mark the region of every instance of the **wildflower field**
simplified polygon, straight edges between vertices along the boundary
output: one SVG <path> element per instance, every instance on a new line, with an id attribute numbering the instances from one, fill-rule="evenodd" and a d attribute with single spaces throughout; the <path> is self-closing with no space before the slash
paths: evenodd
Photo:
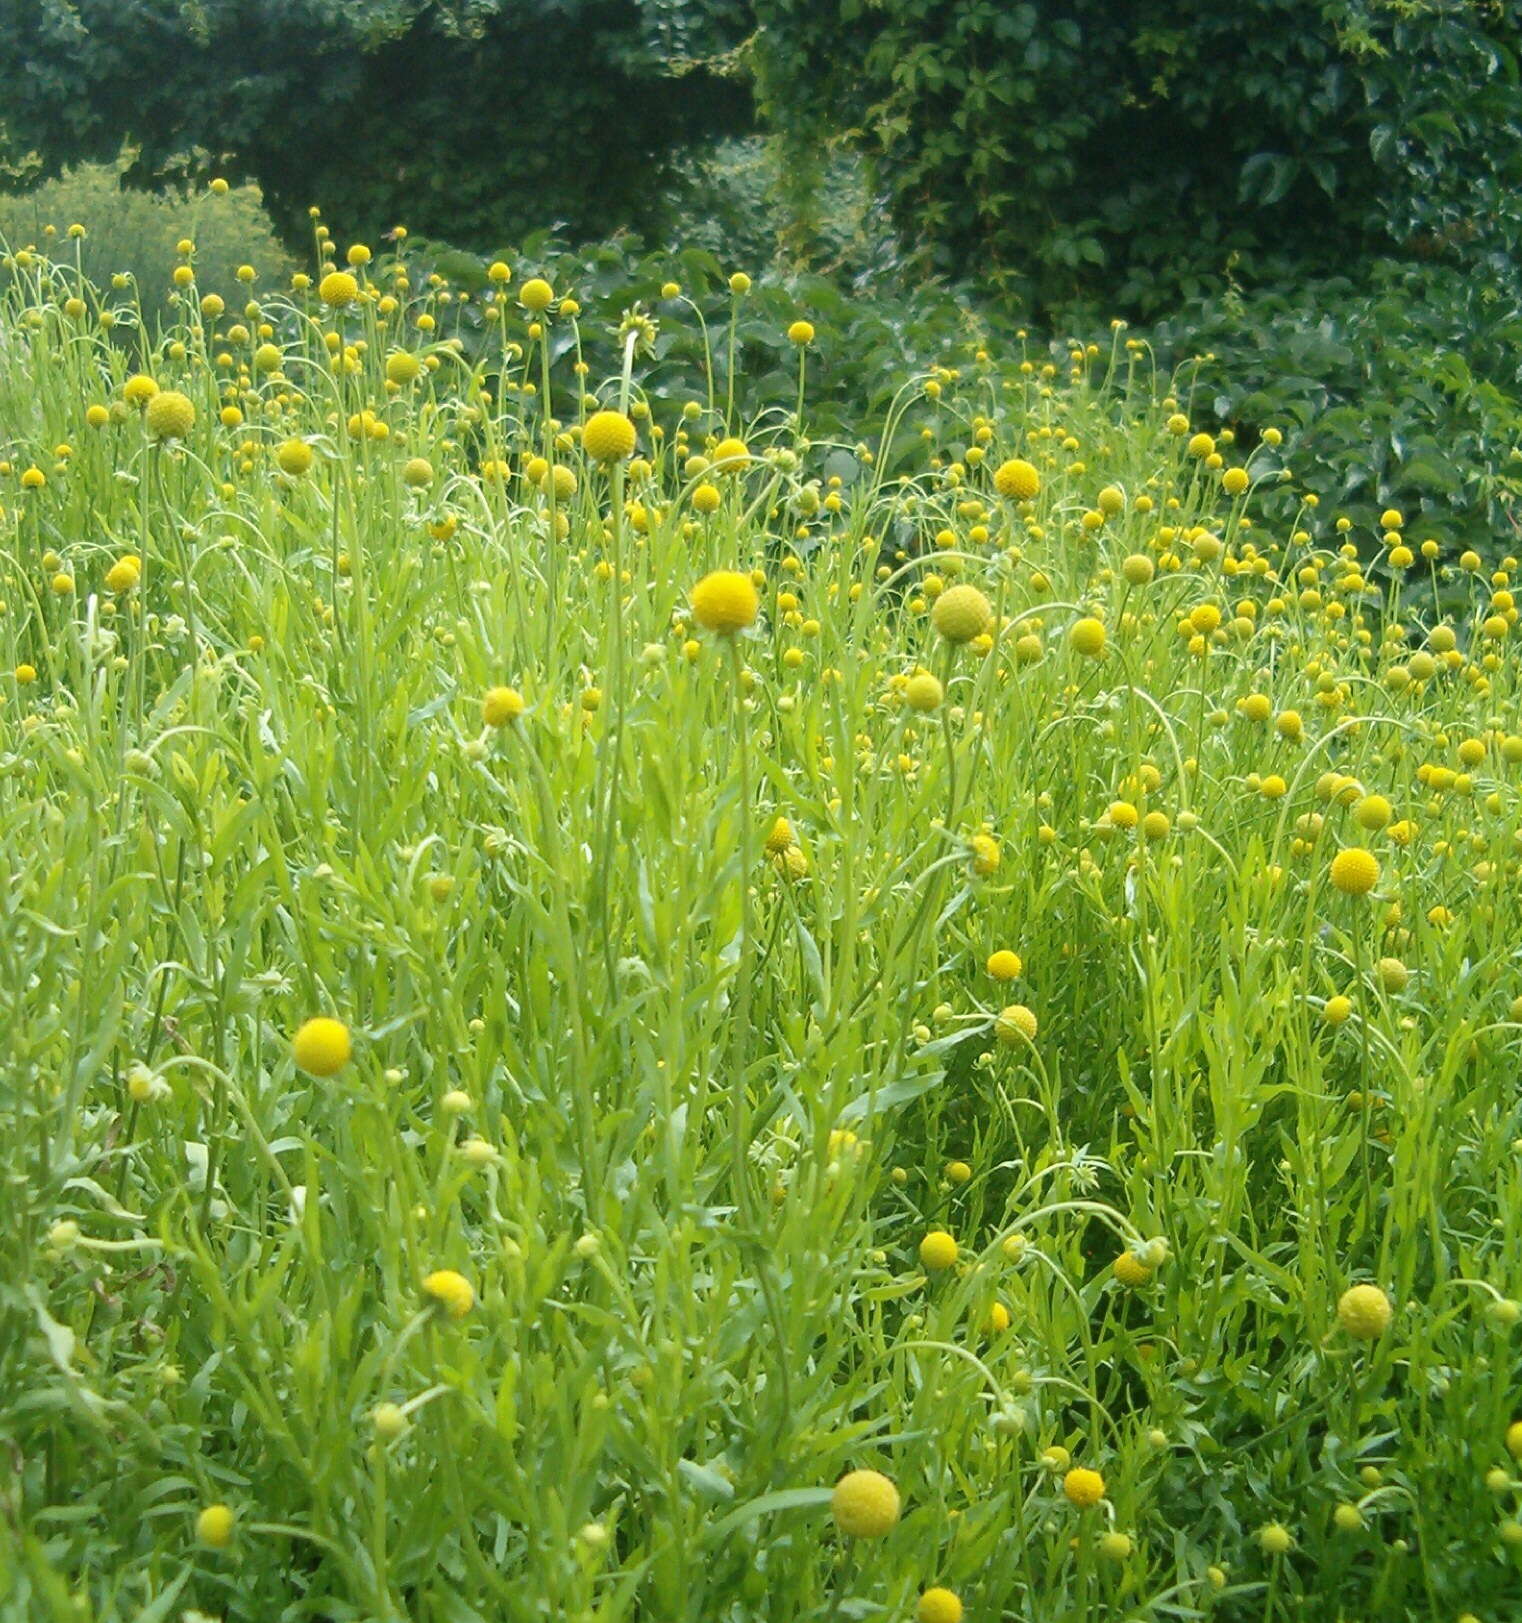
<path id="1" fill-rule="evenodd" d="M 382 257 L 319 235 L 310 273 L 203 286 L 190 240 L 162 286 L 85 280 L 70 235 L 5 255 L 0 357 L 0 1617 L 42 1623 L 436 1623 L 805 1620 L 1502 1620 L 1522 1615 L 1522 1133 L 1516 1079 L 1522 1048 L 1522 724 L 1510 555 L 1452 557 L 1392 507 L 1369 533 L 1295 493 L 1287 425 L 1218 432 L 1125 329 L 1073 346 L 968 334 L 837 433 L 817 430 L 809 390 L 832 334 L 806 305 L 777 323 L 789 398 L 748 410 L 741 325 L 765 291 L 743 275 L 608 310 L 532 263 L 484 263 L 468 296 L 398 242 Z"/>

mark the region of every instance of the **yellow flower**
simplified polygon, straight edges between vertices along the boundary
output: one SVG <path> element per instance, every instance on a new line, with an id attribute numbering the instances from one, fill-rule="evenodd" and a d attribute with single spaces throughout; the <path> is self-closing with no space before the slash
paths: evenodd
<path id="1" fill-rule="evenodd" d="M 395 351 L 387 358 L 385 370 L 388 381 L 400 385 L 404 385 L 413 381 L 419 376 L 422 364 L 417 356 L 409 351 Z"/>
<path id="2" fill-rule="evenodd" d="M 854 1538 L 877 1539 L 889 1533 L 899 1520 L 901 1503 L 897 1488 L 888 1477 L 874 1470 L 861 1469 L 850 1472 L 837 1482 L 831 1497 L 831 1514 L 840 1531 Z"/>
<path id="3" fill-rule="evenodd" d="M 275 455 L 277 465 L 285 473 L 292 476 L 298 476 L 307 472 L 313 464 L 314 454 L 310 445 L 299 439 L 288 439 L 277 448 Z"/>
<path id="4" fill-rule="evenodd" d="M 235 1522 L 235 1515 L 231 1508 L 224 1504 L 218 1503 L 204 1507 L 197 1517 L 196 1530 L 198 1539 L 210 1548 L 224 1549 L 231 1543 Z"/>
<path id="5" fill-rule="evenodd" d="M 1023 971 L 1023 963 L 1018 954 L 1008 949 L 999 949 L 989 955 L 985 965 L 986 972 L 995 980 L 1001 982 L 1009 982 L 1018 978 Z"/>
<path id="6" fill-rule="evenodd" d="M 953 1236 L 944 1231 L 937 1230 L 926 1233 L 918 1248 L 919 1259 L 925 1269 L 932 1272 L 944 1271 L 955 1263 L 958 1253 L 958 1246 Z"/>
<path id="7" fill-rule="evenodd" d="M 554 295 L 551 285 L 543 278 L 532 278 L 524 283 L 520 289 L 519 298 L 524 308 L 535 314 L 543 313 L 554 302 Z"/>
<path id="8" fill-rule="evenodd" d="M 738 472 L 747 467 L 752 459 L 751 453 L 745 442 L 739 438 L 731 436 L 723 439 L 715 446 L 710 466 L 713 472 Z"/>
<path id="9" fill-rule="evenodd" d="M 348 272 L 334 270 L 324 276 L 318 286 L 319 297 L 324 304 L 334 309 L 342 309 L 355 301 L 359 295 L 359 285 L 355 277 Z"/>
<path id="10" fill-rule="evenodd" d="M 1066 1472 L 1063 1481 L 1063 1491 L 1070 1503 L 1081 1509 L 1091 1508 L 1099 1503 L 1105 1495 L 1105 1484 L 1102 1475 L 1097 1471 L 1082 1467 L 1074 1467 Z"/>
<path id="11" fill-rule="evenodd" d="M 1145 1262 L 1132 1251 L 1127 1249 L 1118 1256 L 1112 1266 L 1113 1277 L 1123 1286 L 1133 1289 L 1144 1285 L 1151 1277 L 1152 1271 Z"/>
<path id="12" fill-rule="evenodd" d="M 904 688 L 904 699 L 911 709 L 923 713 L 933 712 L 939 708 L 944 698 L 943 684 L 932 673 L 921 671 L 909 678 Z"/>
<path id="13" fill-rule="evenodd" d="M 973 836 L 969 842 L 972 872 L 979 877 L 987 877 L 998 871 L 1003 859 L 998 841 L 989 834 L 981 833 Z"/>
<path id="14" fill-rule="evenodd" d="M 1264 1553 L 1273 1556 L 1286 1554 L 1293 1547 L 1294 1539 L 1290 1532 L 1279 1523 L 1270 1523 L 1261 1528 L 1258 1534 L 1258 1543 Z"/>
<path id="15" fill-rule="evenodd" d="M 195 421 L 195 409 L 188 397 L 177 391 L 160 391 L 149 400 L 145 412 L 145 423 L 149 432 L 158 439 L 184 438 L 190 431 Z"/>
<path id="16" fill-rule="evenodd" d="M 962 1602 L 954 1592 L 944 1587 L 934 1587 L 922 1592 L 916 1607 L 916 1623 L 961 1623 L 964 1610 Z"/>
<path id="17" fill-rule="evenodd" d="M 964 645 L 988 631 L 992 623 L 993 611 L 986 597 L 975 587 L 965 584 L 951 587 L 936 599 L 930 618 L 935 629 L 947 642 Z"/>
<path id="18" fill-rule="evenodd" d="M 1003 1045 L 1014 1047 L 1024 1041 L 1034 1041 L 1038 1028 L 1038 1022 L 1032 1011 L 1024 1005 L 1015 1004 L 1004 1008 L 994 1022 L 994 1034 Z"/>
<path id="19" fill-rule="evenodd" d="M 731 635 L 753 624 L 759 611 L 759 602 L 755 587 L 749 576 L 735 571 L 719 570 L 706 576 L 693 588 L 691 602 L 694 616 L 704 629 L 723 635 Z"/>
<path id="20" fill-rule="evenodd" d="M 1363 848 L 1353 847 L 1341 850 L 1333 859 L 1328 873 L 1335 888 L 1347 895 L 1359 897 L 1366 895 L 1373 889 L 1379 878 L 1379 864 L 1372 854 Z"/>
<path id="21" fill-rule="evenodd" d="M 1080 654 L 1089 657 L 1096 657 L 1103 652 L 1106 640 L 1106 632 L 1103 623 L 1095 617 L 1084 617 L 1074 622 L 1069 632 L 1070 645 Z"/>
<path id="22" fill-rule="evenodd" d="M 342 1022 L 330 1017 L 315 1017 L 308 1020 L 299 1028 L 292 1041 L 293 1058 L 299 1068 L 314 1076 L 327 1077 L 334 1075 L 348 1063 L 351 1057 L 351 1041 L 348 1029 Z"/>
<path id="23" fill-rule="evenodd" d="M 800 319 L 794 321 L 787 330 L 788 341 L 801 348 L 813 342 L 815 335 L 815 330 L 812 324 L 805 320 Z"/>
<path id="24" fill-rule="evenodd" d="M 621 412 L 614 410 L 603 410 L 595 413 L 587 421 L 583 429 L 582 442 L 585 452 L 596 462 L 610 464 L 626 459 L 632 454 L 636 443 L 636 432 L 633 422 Z"/>
<path id="25" fill-rule="evenodd" d="M 780 855 L 795 843 L 793 830 L 787 818 L 779 815 L 764 840 L 764 848 L 769 855 Z"/>
<path id="26" fill-rule="evenodd" d="M 1009 459 L 1002 463 L 994 473 L 994 483 L 997 493 L 1007 498 L 1021 500 L 1033 499 L 1040 491 L 1040 479 L 1036 467 L 1022 459 Z"/>
<path id="27" fill-rule="evenodd" d="M 475 1293 L 469 1282 L 457 1271 L 446 1269 L 430 1273 L 422 1282 L 423 1293 L 453 1318 L 462 1318 L 470 1312 L 475 1302 Z"/>
<path id="28" fill-rule="evenodd" d="M 106 586 L 111 592 L 119 594 L 127 592 L 137 585 L 140 579 L 140 567 L 134 557 L 123 557 L 115 562 L 107 572 L 105 579 Z"/>
<path id="29" fill-rule="evenodd" d="M 1375 1340 L 1388 1329 L 1393 1319 L 1393 1307 L 1383 1290 L 1373 1284 L 1359 1284 L 1351 1287 L 1342 1294 L 1337 1305 L 1337 1317 L 1344 1331 L 1355 1339 Z"/>
<path id="30" fill-rule="evenodd" d="M 145 374 L 135 374 L 127 379 L 122 391 L 123 398 L 129 405 L 144 406 L 158 391 L 158 386 L 153 378 Z"/>
<path id="31" fill-rule="evenodd" d="M 524 698 L 514 688 L 499 685 L 488 690 L 482 701 L 482 715 L 484 723 L 491 727 L 501 727 L 516 721 L 526 709 Z"/>

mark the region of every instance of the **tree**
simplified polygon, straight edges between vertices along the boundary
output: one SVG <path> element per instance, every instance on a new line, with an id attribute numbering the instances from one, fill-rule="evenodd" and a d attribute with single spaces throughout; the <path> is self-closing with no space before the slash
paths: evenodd
<path id="1" fill-rule="evenodd" d="M 745 16 L 739 0 L 256 0 L 0 0 L 0 182 L 21 189 L 80 161 L 115 161 L 125 145 L 132 154 L 126 183 L 154 188 L 221 175 L 258 182 L 280 231 L 294 242 L 304 234 L 308 205 L 320 205 L 350 234 L 373 236 L 398 223 L 459 243 L 496 244 L 549 224 L 581 238 L 629 224 L 658 225 L 669 197 L 673 155 L 688 143 L 748 126 L 750 99 L 731 59 Z"/>
<path id="2" fill-rule="evenodd" d="M 1522 176 L 1522 100 L 1516 57 L 1522 34 L 1517 0 L 1242 0 L 1228 6 L 1181 0 L 756 0 L 762 108 L 804 154 L 842 137 L 866 152 L 906 241 L 921 245 L 941 269 L 1004 283 L 1042 311 L 1100 300 L 1111 310 L 1148 314 L 1218 283 L 1229 266 L 1243 282 L 1334 271 L 1376 253 L 1447 254 L 1493 250 L 1502 265 L 1522 241 L 1515 187 Z"/>

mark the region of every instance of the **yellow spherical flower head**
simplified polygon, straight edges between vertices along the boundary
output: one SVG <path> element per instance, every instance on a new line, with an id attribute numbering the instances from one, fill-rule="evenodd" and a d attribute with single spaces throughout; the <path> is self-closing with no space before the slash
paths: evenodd
<path id="1" fill-rule="evenodd" d="M 1063 1492 L 1070 1503 L 1081 1509 L 1091 1508 L 1100 1503 L 1105 1494 L 1105 1485 L 1103 1477 L 1097 1470 L 1081 1467 L 1074 1467 L 1066 1472 L 1063 1481 Z"/>
<path id="2" fill-rule="evenodd" d="M 149 401 L 145 409 L 144 422 L 150 434 L 161 440 L 185 437 L 193 427 L 196 413 L 193 404 L 184 394 L 177 391 L 159 391 Z"/>
<path id="3" fill-rule="evenodd" d="M 921 671 L 910 677 L 904 687 L 904 699 L 910 708 L 922 714 L 936 711 L 944 700 L 944 689 L 939 679 L 929 672 Z"/>
<path id="4" fill-rule="evenodd" d="M 1123 1286 L 1129 1289 L 1138 1288 L 1148 1282 L 1153 1270 L 1131 1250 L 1127 1249 L 1118 1256 L 1112 1266 L 1113 1277 Z"/>
<path id="5" fill-rule="evenodd" d="M 838 1481 L 831 1496 L 831 1514 L 840 1531 L 853 1538 L 874 1539 L 885 1536 L 898 1523 L 901 1507 L 900 1496 L 894 1483 L 882 1473 L 867 1468 L 849 1472 Z"/>
<path id="6" fill-rule="evenodd" d="M 400 385 L 405 385 L 415 380 L 420 374 L 422 363 L 416 355 L 408 351 L 396 351 L 387 358 L 385 371 L 388 381 Z"/>
<path id="7" fill-rule="evenodd" d="M 543 314 L 555 300 L 553 290 L 549 282 L 541 278 L 531 278 L 522 285 L 519 294 L 519 300 L 523 307 L 534 314 Z"/>
<path id="8" fill-rule="evenodd" d="M 1069 632 L 1069 642 L 1076 652 L 1087 657 L 1096 657 L 1103 652 L 1106 640 L 1105 626 L 1095 617 L 1084 617 L 1074 623 Z"/>
<path id="9" fill-rule="evenodd" d="M 1017 953 L 1008 949 L 999 949 L 989 955 L 984 966 L 990 978 L 1005 984 L 1016 979 L 1023 973 L 1023 962 Z"/>
<path id="10" fill-rule="evenodd" d="M 1260 1548 L 1266 1555 L 1277 1556 L 1287 1554 L 1294 1546 L 1294 1536 L 1280 1523 L 1270 1523 L 1261 1528 L 1257 1536 Z"/>
<path id="11" fill-rule="evenodd" d="M 987 598 L 976 587 L 965 584 L 951 587 L 937 598 L 931 616 L 934 629 L 948 642 L 959 645 L 968 643 L 987 632 L 992 624 L 993 612 Z"/>
<path id="12" fill-rule="evenodd" d="M 342 309 L 355 301 L 359 295 L 359 285 L 357 280 L 350 272 L 334 270 L 324 276 L 318 286 L 319 297 L 324 304 L 333 309 Z"/>
<path id="13" fill-rule="evenodd" d="M 1330 864 L 1329 876 L 1334 887 L 1346 895 L 1360 897 L 1368 894 L 1377 883 L 1380 869 L 1377 859 L 1368 851 L 1359 847 L 1350 847 L 1339 851 Z"/>
<path id="14" fill-rule="evenodd" d="M 958 1253 L 957 1243 L 952 1235 L 942 1230 L 935 1230 L 926 1234 L 919 1245 L 918 1252 L 921 1264 L 927 1271 L 936 1272 L 947 1270 L 955 1263 Z"/>
<path id="15" fill-rule="evenodd" d="M 710 467 L 715 473 L 740 473 L 749 465 L 753 457 L 746 443 L 738 437 L 731 436 L 720 440 L 713 452 Z"/>
<path id="16" fill-rule="evenodd" d="M 235 1522 L 235 1514 L 228 1505 L 217 1503 L 205 1507 L 198 1515 L 196 1525 L 197 1538 L 210 1548 L 224 1549 L 231 1543 Z"/>
<path id="17" fill-rule="evenodd" d="M 298 1029 L 292 1041 L 293 1058 L 298 1067 L 309 1074 L 320 1077 L 329 1077 L 341 1070 L 350 1061 L 352 1049 L 349 1031 L 343 1023 L 333 1018 L 320 1016 L 309 1019 Z"/>
<path id="18" fill-rule="evenodd" d="M 291 476 L 300 476 L 310 470 L 314 460 L 314 453 L 311 446 L 302 440 L 293 438 L 285 441 L 276 448 L 275 460 L 281 471 Z"/>
<path id="19" fill-rule="evenodd" d="M 767 853 L 774 856 L 782 854 L 795 843 L 794 832 L 788 818 L 779 815 L 764 840 L 764 847 Z"/>
<path id="20" fill-rule="evenodd" d="M 1398 994 L 1404 991 L 1409 983 L 1410 971 L 1408 967 L 1402 960 L 1392 957 L 1381 957 L 1376 966 L 1376 975 L 1382 987 L 1387 993 Z"/>
<path id="21" fill-rule="evenodd" d="M 1383 1290 L 1373 1284 L 1361 1284 L 1350 1287 L 1339 1299 L 1337 1307 L 1338 1320 L 1343 1330 L 1355 1339 L 1375 1340 L 1388 1329 L 1393 1319 L 1393 1307 Z"/>
<path id="22" fill-rule="evenodd" d="M 594 462 L 610 464 L 626 459 L 633 453 L 636 442 L 636 431 L 633 422 L 619 410 L 603 410 L 595 413 L 587 421 L 583 429 L 582 442 L 585 452 Z"/>
<path id="23" fill-rule="evenodd" d="M 455 1270 L 443 1269 L 429 1274 L 422 1282 L 422 1290 L 426 1296 L 452 1318 L 464 1318 L 471 1310 L 475 1301 L 475 1294 L 470 1282 Z"/>
<path id="24" fill-rule="evenodd" d="M 1522 1420 L 1516 1420 L 1509 1425 L 1505 1434 L 1505 1446 L 1514 1459 L 1522 1460 Z"/>
<path id="25" fill-rule="evenodd" d="M 142 407 L 155 395 L 159 392 L 157 383 L 153 378 L 145 374 L 137 374 L 128 378 L 122 389 L 123 399 L 130 405 Z"/>
<path id="26" fill-rule="evenodd" d="M 1005 1007 L 994 1021 L 994 1034 L 1003 1045 L 1014 1047 L 1023 1042 L 1034 1041 L 1038 1027 L 1036 1016 L 1027 1006 L 1016 1004 Z"/>
<path id="27" fill-rule="evenodd" d="M 799 319 L 790 324 L 787 330 L 787 335 L 789 342 L 797 346 L 802 347 L 811 343 L 815 336 L 815 330 L 812 324 L 805 320 Z"/>
<path id="28" fill-rule="evenodd" d="M 995 489 L 1000 495 L 1010 499 L 1025 500 L 1034 498 L 1040 491 L 1040 479 L 1037 470 L 1031 463 L 1022 459 L 1008 459 L 995 470 L 994 479 Z"/>
<path id="29" fill-rule="evenodd" d="M 998 840 L 988 833 L 978 833 L 969 840 L 970 865 L 974 874 L 980 877 L 988 877 L 997 872 L 1001 865 L 1002 855 Z"/>
<path id="30" fill-rule="evenodd" d="M 692 589 L 691 603 L 693 615 L 704 629 L 722 635 L 731 635 L 752 625 L 759 613 L 759 601 L 754 584 L 749 576 L 736 571 L 718 570 L 706 576 Z"/>
<path id="31" fill-rule="evenodd" d="M 116 561 L 107 572 L 105 579 L 106 586 L 111 592 L 119 594 L 129 591 L 138 584 L 141 577 L 140 566 L 135 555 L 124 557 Z"/>
<path id="32" fill-rule="evenodd" d="M 933 1587 L 922 1592 L 916 1607 L 916 1623 L 960 1623 L 964 1613 L 963 1603 L 954 1592 L 944 1587 Z"/>
<path id="33" fill-rule="evenodd" d="M 518 691 L 510 687 L 498 686 L 488 690 L 482 701 L 482 717 L 485 724 L 491 727 L 502 727 L 516 721 L 523 713 L 526 707 L 524 699 Z"/>

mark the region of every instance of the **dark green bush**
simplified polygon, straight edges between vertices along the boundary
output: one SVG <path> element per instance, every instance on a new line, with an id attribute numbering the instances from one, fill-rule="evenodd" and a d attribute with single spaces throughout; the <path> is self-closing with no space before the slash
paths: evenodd
<path id="1" fill-rule="evenodd" d="M 1516 0 L 1243 0 L 1232 6 L 1140 0 L 756 0 L 762 103 L 801 154 L 831 137 L 847 137 L 868 153 L 902 233 L 953 274 L 1020 295 L 1040 313 L 1089 303 L 1109 314 L 1152 314 L 1217 288 L 1226 267 L 1250 283 L 1330 273 L 1379 252 L 1431 258 L 1512 250 L 1522 238 L 1514 187 L 1522 171 L 1522 96 L 1515 55 L 1522 32 Z"/>
<path id="2" fill-rule="evenodd" d="M 125 142 L 136 153 L 127 181 L 151 187 L 216 175 L 258 181 L 276 225 L 289 242 L 302 237 L 309 204 L 329 210 L 349 234 L 372 238 L 399 222 L 458 241 L 489 240 L 552 224 L 574 237 L 595 236 L 621 223 L 657 224 L 672 197 L 670 158 L 683 144 L 748 124 L 749 95 L 721 54 L 737 41 L 746 17 L 738 0 L 201 0 L 0 0 L 0 163 L 13 186 L 23 187 L 81 161 L 113 162 Z"/>
<path id="3" fill-rule="evenodd" d="M 1412 540 L 1436 539 L 1446 556 L 1469 546 L 1488 559 L 1518 548 L 1518 513 L 1522 500 L 1522 301 L 1506 284 L 1440 266 L 1383 262 L 1357 280 L 1341 276 L 1294 288 L 1225 295 L 1190 305 L 1153 329 L 1150 336 L 1162 365 L 1179 367 L 1181 389 L 1199 421 L 1232 426 L 1247 444 L 1270 424 L 1286 431 L 1295 491 L 1312 490 L 1329 510 L 1349 517 L 1363 542 L 1377 534 L 1379 513 L 1392 505 L 1404 513 Z"/>

